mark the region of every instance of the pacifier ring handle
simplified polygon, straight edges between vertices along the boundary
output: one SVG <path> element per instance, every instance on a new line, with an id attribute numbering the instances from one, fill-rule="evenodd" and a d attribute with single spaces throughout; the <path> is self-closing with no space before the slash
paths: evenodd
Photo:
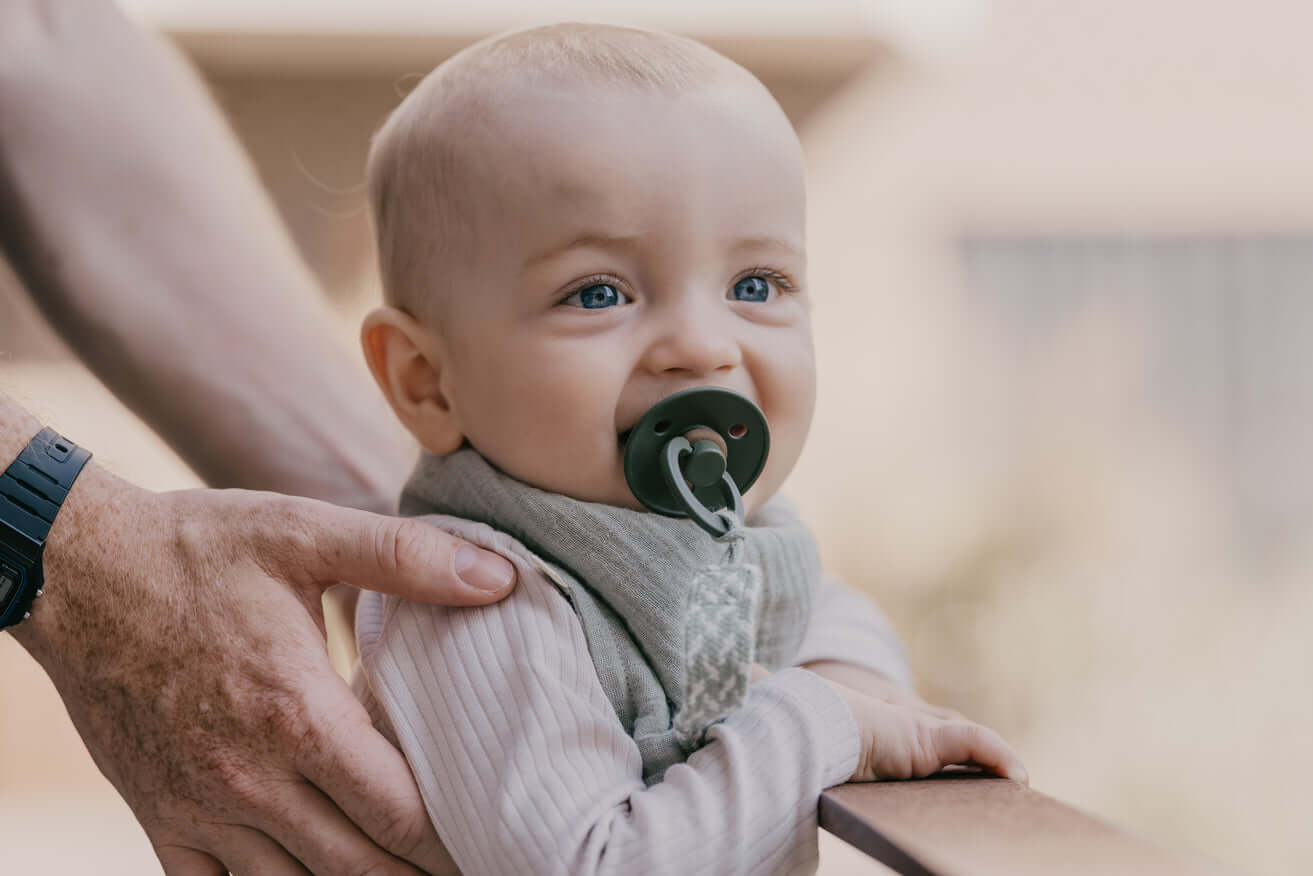
<path id="1" fill-rule="evenodd" d="M 682 459 L 693 452 L 693 447 L 684 436 L 676 436 L 668 441 L 663 448 L 661 471 L 668 488 L 682 509 L 702 528 L 715 538 L 723 537 L 731 530 L 730 524 L 719 514 L 712 511 L 694 495 L 684 477 L 681 466 Z M 722 473 L 719 484 L 727 507 L 741 524 L 744 520 L 744 508 L 741 493 L 728 471 Z"/>
<path id="2" fill-rule="evenodd" d="M 700 506 L 713 512 L 734 506 L 731 496 L 748 492 L 764 469 L 770 446 L 769 428 L 763 412 L 748 398 L 724 387 L 694 387 L 674 393 L 655 403 L 623 436 L 623 465 L 626 484 L 645 509 L 675 518 L 695 515 L 680 488 L 686 486 Z M 664 471 L 667 443 L 678 436 L 692 443 L 691 455 L 679 457 L 674 479 Z M 698 437 L 704 430 L 720 437 L 718 442 Z M 734 494 L 724 482 L 722 474 L 732 479 Z"/>

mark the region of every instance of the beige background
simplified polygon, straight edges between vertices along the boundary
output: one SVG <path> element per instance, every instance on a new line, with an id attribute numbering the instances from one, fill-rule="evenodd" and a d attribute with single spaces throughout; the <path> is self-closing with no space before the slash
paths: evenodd
<path id="1" fill-rule="evenodd" d="M 734 54 L 771 84 L 799 126 L 811 169 L 811 262 L 823 388 L 813 437 L 790 487 L 820 534 L 829 565 L 880 599 L 904 634 L 924 693 L 996 727 L 1023 752 L 1036 787 L 1169 845 L 1201 851 L 1243 872 L 1278 874 L 1313 870 L 1312 807 L 1296 783 L 1313 765 L 1313 593 L 1313 490 L 1306 453 L 1313 416 L 1313 318 L 1296 268 L 1275 264 L 1268 240 L 1313 240 L 1313 60 L 1306 47 L 1313 9 L 1295 0 L 1248 2 L 998 0 L 992 3 L 766 3 L 755 16 L 734 5 L 608 6 L 607 16 L 688 31 Z M 375 292 L 359 180 L 368 134 L 415 72 L 479 33 L 526 20 L 537 7 L 500 0 L 468 13 L 422 4 L 279 4 L 278 20 L 258 19 L 258 5 L 137 1 L 136 13 L 173 31 L 200 62 L 341 315 L 344 339 Z M 12 873 L 153 873 L 149 847 L 90 763 L 44 678 L 7 637 L 0 644 L 0 842 L 18 854 Z M 0 283 L 0 384 L 128 477 L 163 490 L 195 479 L 47 336 L 11 284 Z M 868 870 L 839 850 L 827 855 L 825 873 Z M 1234 242 L 1258 242 L 1239 271 Z M 1112 241 L 1070 253 L 1061 243 Z"/>

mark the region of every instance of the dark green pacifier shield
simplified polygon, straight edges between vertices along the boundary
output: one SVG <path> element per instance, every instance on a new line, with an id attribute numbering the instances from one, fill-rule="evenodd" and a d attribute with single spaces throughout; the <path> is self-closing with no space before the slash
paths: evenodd
<path id="1" fill-rule="evenodd" d="M 702 428 L 714 431 L 723 438 L 728 449 L 726 470 L 741 493 L 746 493 L 763 470 L 769 451 L 769 433 L 765 416 L 753 402 L 738 393 L 723 388 L 708 387 L 685 390 L 671 395 L 654 405 L 631 430 L 624 451 L 625 475 L 630 489 L 643 505 L 653 511 L 673 517 L 690 516 L 666 484 L 662 471 L 663 452 L 667 442 L 692 430 Z M 707 508 L 714 511 L 728 506 L 719 482 L 694 488 L 693 493 Z"/>

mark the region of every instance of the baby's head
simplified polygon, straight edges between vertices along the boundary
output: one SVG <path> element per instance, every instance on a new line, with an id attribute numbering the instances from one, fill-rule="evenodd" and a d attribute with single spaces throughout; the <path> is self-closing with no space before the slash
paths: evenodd
<path id="1" fill-rule="evenodd" d="M 371 370 L 402 422 L 430 453 L 449 454 L 467 442 L 498 468 L 523 482 L 577 499 L 638 508 L 623 474 L 623 437 L 651 405 L 677 390 L 698 386 L 726 386 L 757 402 L 771 425 L 772 449 L 766 470 L 744 499 L 751 512 L 775 492 L 799 456 L 811 419 L 816 389 L 805 278 L 803 161 L 796 135 L 774 99 L 751 74 L 703 45 L 674 36 L 606 26 L 559 25 L 511 34 L 475 45 L 442 64 L 407 97 L 374 139 L 368 173 L 387 305 L 367 316 L 361 335 Z"/>

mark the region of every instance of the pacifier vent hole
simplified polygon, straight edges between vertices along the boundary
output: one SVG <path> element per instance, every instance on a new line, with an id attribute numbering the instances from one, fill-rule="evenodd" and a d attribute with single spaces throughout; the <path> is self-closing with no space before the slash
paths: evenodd
<path id="1" fill-rule="evenodd" d="M 730 427 L 728 431 L 729 436 L 734 439 L 740 439 L 746 436 L 748 432 L 748 427 L 743 424 L 735 424 Z"/>
<path id="2" fill-rule="evenodd" d="M 671 422 L 668 420 L 660 420 L 654 426 L 654 430 L 656 434 L 661 435 L 667 432 L 671 426 Z"/>

